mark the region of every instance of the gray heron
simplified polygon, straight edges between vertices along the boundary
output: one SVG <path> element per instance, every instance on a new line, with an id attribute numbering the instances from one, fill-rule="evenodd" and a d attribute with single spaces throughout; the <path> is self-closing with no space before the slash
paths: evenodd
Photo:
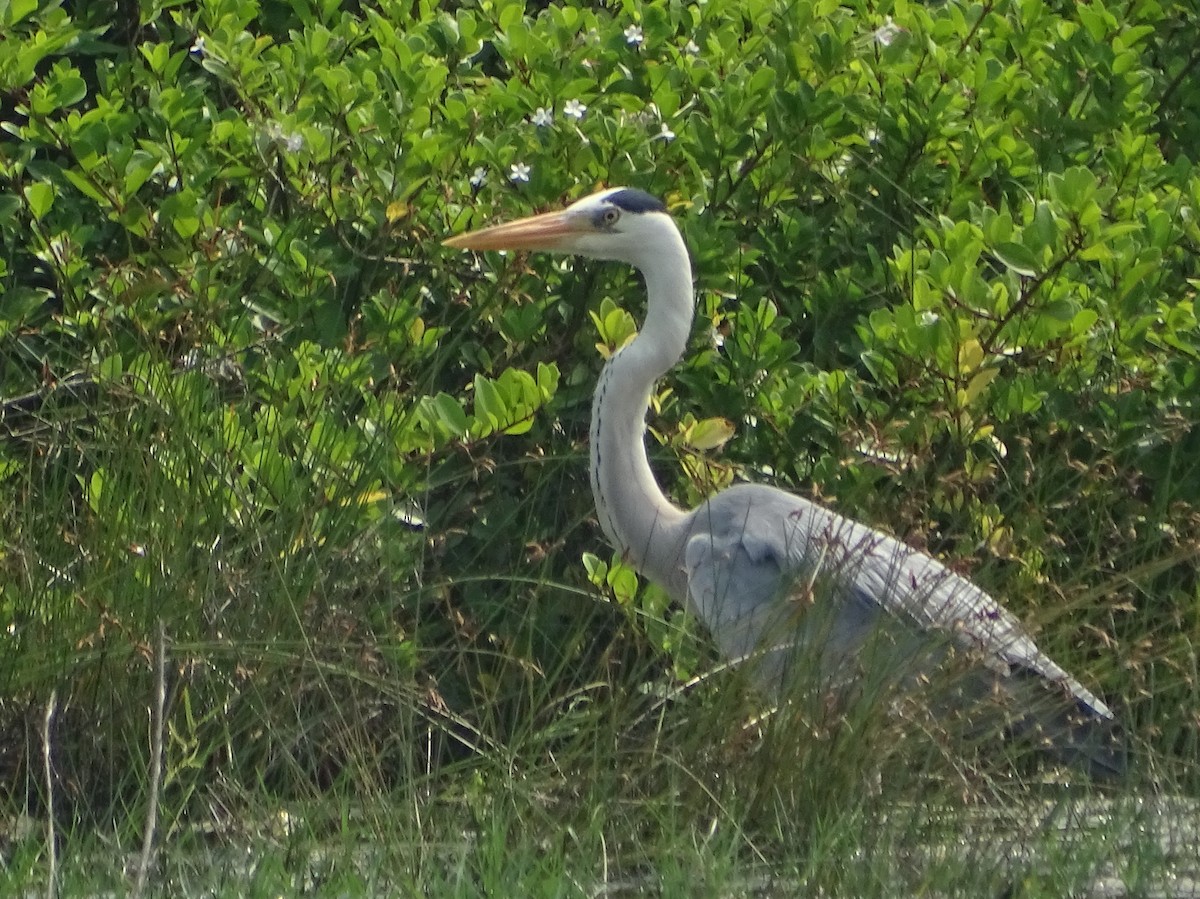
<path id="1" fill-rule="evenodd" d="M 636 188 L 610 188 L 584 198 L 563 209 L 465 233 L 445 241 L 446 246 L 472 250 L 549 251 L 625 263 L 640 271 L 649 298 L 644 323 L 635 338 L 608 358 L 595 389 L 590 432 L 590 473 L 598 519 L 606 536 L 626 561 L 701 619 L 726 659 L 746 663 L 759 686 L 779 690 L 793 667 L 808 663 L 834 682 L 861 675 L 867 655 L 877 656 L 902 682 L 929 682 L 928 671 L 956 655 L 960 660 L 956 701 L 980 704 L 990 697 L 1000 706 L 1006 728 L 1029 736 L 1052 755 L 1106 777 L 1124 773 L 1126 756 L 1112 710 L 1039 648 L 1017 618 L 981 589 L 931 557 L 883 533 L 804 498 L 767 485 L 744 483 L 725 489 L 690 510 L 680 509 L 663 493 L 650 467 L 645 444 L 647 410 L 654 384 L 683 358 L 693 321 L 694 299 L 690 257 L 679 230 L 663 202 Z M 885 642 L 891 654 L 877 652 Z"/>

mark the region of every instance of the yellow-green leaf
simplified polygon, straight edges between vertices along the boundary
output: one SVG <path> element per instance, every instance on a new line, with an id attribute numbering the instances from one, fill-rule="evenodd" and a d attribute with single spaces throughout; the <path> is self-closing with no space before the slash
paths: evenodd
<path id="1" fill-rule="evenodd" d="M 958 356 L 959 370 L 964 373 L 972 372 L 979 368 L 984 358 L 984 350 L 977 339 L 969 339 L 960 346 Z"/>
<path id="2" fill-rule="evenodd" d="M 723 418 L 710 418 L 697 422 L 690 430 L 686 437 L 686 445 L 698 451 L 709 451 L 721 447 L 733 437 L 735 433 L 734 425 L 728 420 Z"/>
<path id="3" fill-rule="evenodd" d="M 55 193 L 52 185 L 46 182 L 38 181 L 27 186 L 24 191 L 31 213 L 35 219 L 40 221 L 52 206 L 55 198 Z"/>
<path id="4" fill-rule="evenodd" d="M 1007 268 L 1022 275 L 1031 276 L 1036 274 L 1038 269 L 1038 261 L 1032 252 L 1022 244 L 1011 241 L 1005 241 L 997 244 L 993 249 L 994 254 Z"/>

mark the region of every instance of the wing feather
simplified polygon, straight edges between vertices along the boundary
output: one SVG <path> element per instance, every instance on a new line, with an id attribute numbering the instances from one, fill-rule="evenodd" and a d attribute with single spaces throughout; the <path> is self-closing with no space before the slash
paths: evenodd
<path id="1" fill-rule="evenodd" d="M 808 501 L 773 489 L 748 485 L 727 491 L 698 509 L 684 559 L 689 601 L 728 658 L 741 658 L 780 642 L 809 645 L 818 642 L 827 667 L 857 651 L 884 622 L 897 621 L 925 638 L 930 647 L 949 644 L 967 650 L 997 677 L 1033 672 L 1074 697 L 1102 718 L 1112 718 L 1110 708 L 1038 648 L 1016 617 L 985 592 L 934 559 L 882 533 Z M 819 599 L 833 608 L 808 628 L 802 623 L 809 606 Z"/>

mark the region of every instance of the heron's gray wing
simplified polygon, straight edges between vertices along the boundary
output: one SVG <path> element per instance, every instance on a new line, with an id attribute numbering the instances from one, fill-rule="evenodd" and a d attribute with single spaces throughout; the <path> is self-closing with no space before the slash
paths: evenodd
<path id="1" fill-rule="evenodd" d="M 982 695 L 999 683 L 1020 704 L 1027 686 L 1053 689 L 1048 716 L 1027 716 L 1037 728 L 1053 717 L 1053 729 L 1072 745 L 1082 716 L 1113 720 L 1107 705 L 1038 648 L 1016 618 L 986 593 L 935 560 L 879 532 L 802 499 L 768 488 L 743 486 L 720 495 L 700 509 L 684 552 L 689 604 L 709 628 L 725 657 L 736 660 L 757 654 L 757 680 L 777 685 L 796 649 L 804 651 L 823 676 L 861 671 L 864 645 L 881 651 L 871 657 L 900 676 L 920 672 L 925 661 L 938 661 L 953 646 L 972 668 L 975 695 Z M 1107 769 L 1111 746 L 1107 746 L 1097 766 Z"/>
<path id="2" fill-rule="evenodd" d="M 869 635 L 876 633 L 886 613 L 880 605 L 861 591 L 841 592 L 818 604 L 817 595 L 826 596 L 825 583 L 818 583 L 819 561 L 798 566 L 794 560 L 771 551 L 767 545 L 738 534 L 704 532 L 693 535 L 686 546 L 685 565 L 691 609 L 706 625 L 725 658 L 737 662 L 750 660 L 756 682 L 773 688 L 779 687 L 785 676 L 785 669 L 801 654 L 819 677 L 835 677 L 844 660 L 852 658 Z"/>
<path id="3" fill-rule="evenodd" d="M 1112 717 L 1106 705 L 1038 648 L 1016 617 L 976 585 L 954 573 L 934 559 L 882 533 L 808 501 L 768 488 L 759 488 L 740 499 L 742 508 L 729 509 L 721 535 L 725 541 L 736 540 L 739 518 L 743 525 L 739 539 L 751 557 L 759 561 L 772 560 L 781 572 L 781 583 L 827 579 L 834 595 L 852 596 L 854 602 L 875 604 L 928 634 L 931 640 L 950 641 L 973 652 L 980 662 L 1002 676 L 1010 674 L 1014 667 L 1036 673 L 1062 687 L 1104 717 Z"/>
<path id="4" fill-rule="evenodd" d="M 1014 672 L 1035 673 L 1087 705 L 1100 717 L 1113 717 L 1107 706 L 1038 647 L 1017 618 L 986 592 L 933 559 L 880 532 L 811 505 L 807 511 L 793 518 L 799 528 L 806 515 L 811 516 L 804 534 L 818 533 L 817 540 L 827 545 L 826 555 L 836 572 L 833 578 L 854 592 L 870 598 L 889 611 L 915 623 L 934 640 L 950 641 L 999 677 L 1010 677 Z"/>

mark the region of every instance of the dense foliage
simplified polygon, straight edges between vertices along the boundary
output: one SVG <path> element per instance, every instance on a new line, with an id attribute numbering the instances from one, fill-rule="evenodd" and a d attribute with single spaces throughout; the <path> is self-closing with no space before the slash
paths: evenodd
<path id="1" fill-rule="evenodd" d="M 604 354 L 630 334 L 642 310 L 636 277 L 617 268 L 538 258 L 472 258 L 439 247 L 449 233 L 572 199 L 602 184 L 632 184 L 667 198 L 693 251 L 700 313 L 691 356 L 656 396 L 651 421 L 662 477 L 682 503 L 741 478 L 777 482 L 897 533 L 977 577 L 1039 628 L 1042 642 L 1107 696 L 1124 697 L 1132 730 L 1166 761 L 1194 761 L 1199 746 L 1200 338 L 1196 316 L 1200 211 L 1197 10 L 1182 0 L 912 4 L 781 0 L 527 5 L 517 0 L 123 2 L 116 22 L 102 4 L 0 0 L 0 291 L 0 784 L 13 803 L 39 802 L 40 723 L 56 690 L 61 801 L 77 814 L 142 800 L 156 625 L 162 620 L 170 644 L 169 812 L 178 816 L 200 791 L 366 780 L 381 788 L 546 732 L 576 701 L 704 671 L 711 657 L 688 623 L 604 550 L 587 490 L 585 441 L 590 390 Z"/>

